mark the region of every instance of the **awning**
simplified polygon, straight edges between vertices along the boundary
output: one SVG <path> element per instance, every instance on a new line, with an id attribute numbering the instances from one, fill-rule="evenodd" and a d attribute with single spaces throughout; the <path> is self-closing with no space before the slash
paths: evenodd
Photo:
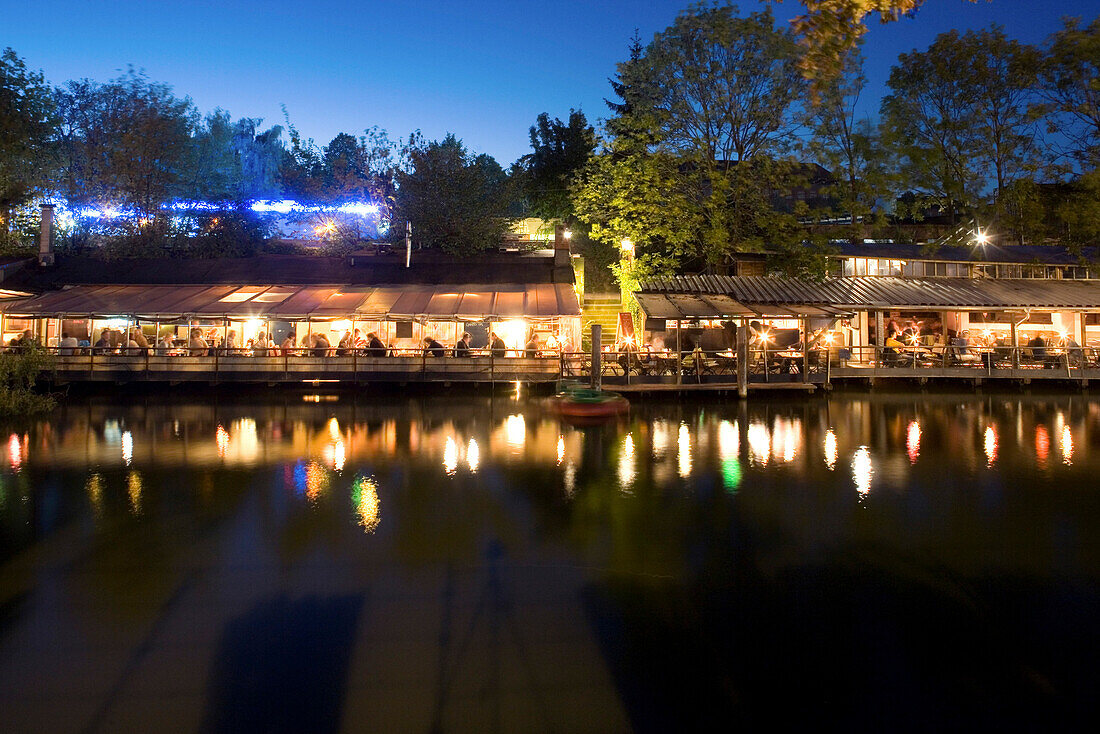
<path id="1" fill-rule="evenodd" d="M 684 313 L 681 318 L 740 315 L 728 307 L 712 308 L 709 316 L 697 312 L 714 305 L 716 296 L 728 298 L 749 312 L 764 315 L 826 315 L 868 309 L 934 309 L 968 311 L 1019 310 L 1100 310 L 1100 280 L 936 278 L 860 277 L 834 278 L 818 282 L 772 277 L 740 276 L 677 276 L 644 280 L 636 297 L 640 304 L 651 303 L 656 311 L 646 313 L 657 318 L 674 318 L 678 316 L 661 316 L 670 306 L 657 297 L 663 297 Z"/>
<path id="2" fill-rule="evenodd" d="M 198 286 L 80 285 L 9 303 L 0 303 L 0 310 L 10 316 L 41 317 L 133 317 L 167 320 L 188 316 L 201 317 L 260 318 L 290 320 L 356 318 L 426 318 L 454 319 L 579 316 L 581 311 L 575 291 L 569 284 L 532 284 L 496 285 L 472 284 L 459 286 L 284 286 L 262 285 Z"/>
<path id="3" fill-rule="evenodd" d="M 738 317 L 798 318 L 803 317 L 836 317 L 850 312 L 819 305 L 791 304 L 782 306 L 762 304 L 742 304 L 726 296 L 681 294 L 636 293 L 635 297 L 646 317 L 660 319 L 722 319 Z"/>

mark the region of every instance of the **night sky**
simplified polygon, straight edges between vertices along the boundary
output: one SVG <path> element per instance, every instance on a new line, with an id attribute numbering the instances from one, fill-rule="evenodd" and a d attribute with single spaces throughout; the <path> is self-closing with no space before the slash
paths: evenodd
<path id="1" fill-rule="evenodd" d="M 222 106 L 236 117 L 263 117 L 266 125 L 282 123 L 281 103 L 286 105 L 294 125 L 322 146 L 341 130 L 355 134 L 374 124 L 398 137 L 418 128 L 432 139 L 454 131 L 473 151 L 490 153 L 506 166 L 529 150 L 527 130 L 542 110 L 564 119 L 571 107 L 582 109 L 592 121 L 608 114 L 602 99 L 610 94 L 607 79 L 624 58 L 635 27 L 645 43 L 670 24 L 687 1 L 560 0 L 556 2 L 424 0 L 376 2 L 210 0 L 172 3 L 164 0 L 92 0 L 64 2 L 0 0 L 0 46 L 12 46 L 31 68 L 42 69 L 53 84 L 81 76 L 106 81 L 130 64 L 145 69 L 152 79 L 172 84 L 178 95 L 190 95 L 203 113 Z M 1091 20 L 1100 10 L 1097 0 L 996 0 L 974 4 L 956 0 L 930 0 L 914 19 L 883 26 L 873 22 L 865 47 L 870 85 L 864 105 L 875 114 L 889 70 L 898 53 L 927 46 L 938 32 L 1002 24 L 1010 37 L 1037 44 L 1060 26 L 1060 17 L 1075 14 Z M 790 1 L 773 7 L 776 16 L 784 21 L 802 8 Z M 743 1 L 740 6 L 745 14 L 762 4 Z"/>

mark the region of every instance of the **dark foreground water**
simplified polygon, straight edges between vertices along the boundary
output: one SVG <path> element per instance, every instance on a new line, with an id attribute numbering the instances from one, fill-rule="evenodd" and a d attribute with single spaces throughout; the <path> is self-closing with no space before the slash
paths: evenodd
<path id="1" fill-rule="evenodd" d="M 1077 395 L 840 395 L 824 400 L 636 404 L 629 420 L 600 427 L 574 427 L 547 416 L 537 401 L 513 398 L 278 395 L 264 399 L 201 396 L 191 402 L 74 400 L 46 420 L 5 430 L 0 492 L 0 729 L 6 732 L 321 731 L 717 731 L 731 728 L 835 730 L 1092 730 L 1100 687 L 1100 453 L 1100 401 Z"/>

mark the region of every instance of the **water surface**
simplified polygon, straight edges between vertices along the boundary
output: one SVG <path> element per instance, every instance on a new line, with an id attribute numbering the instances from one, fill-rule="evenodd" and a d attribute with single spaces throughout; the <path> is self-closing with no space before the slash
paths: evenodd
<path id="1" fill-rule="evenodd" d="M 1081 395 L 839 394 L 828 399 L 636 404 L 629 419 L 595 428 L 562 424 L 525 396 L 407 398 L 283 393 L 263 398 L 217 396 L 194 401 L 74 399 L 43 421 L 7 427 L 0 485 L 0 706 L 11 731 L 112 731 L 163 728 L 185 731 L 673 731 L 741 724 L 772 727 L 836 724 L 862 730 L 928 729 L 945 723 L 1017 728 L 1071 726 L 1095 717 L 1100 645 L 1100 460 L 1090 455 L 1100 438 L 1100 401 Z"/>

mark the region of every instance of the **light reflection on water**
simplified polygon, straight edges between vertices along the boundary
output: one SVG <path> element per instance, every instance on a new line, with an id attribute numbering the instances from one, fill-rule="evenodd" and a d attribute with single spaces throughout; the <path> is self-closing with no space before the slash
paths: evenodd
<path id="1" fill-rule="evenodd" d="M 1080 397 L 1027 398 L 1016 396 L 976 398 L 838 397 L 801 402 L 635 405 L 629 419 L 600 426 L 574 426 L 548 416 L 538 401 L 428 400 L 359 405 L 320 403 L 218 407 L 194 404 L 126 407 L 90 405 L 63 410 L 23 431 L 10 433 L 3 476 L 39 478 L 54 475 L 76 482 L 82 510 L 95 519 L 121 510 L 133 518 L 149 518 L 163 498 L 164 473 L 221 471 L 258 472 L 274 469 L 293 495 L 313 508 L 323 507 L 333 493 L 351 496 L 353 521 L 370 532 L 379 527 L 379 509 L 398 488 L 389 478 L 396 468 L 416 473 L 428 487 L 439 487 L 431 479 L 458 483 L 500 481 L 500 471 L 539 470 L 534 479 L 503 486 L 521 493 L 531 481 L 567 501 L 609 488 L 630 497 L 713 484 L 738 497 L 787 488 L 848 494 L 856 505 L 879 502 L 881 488 L 904 493 L 923 480 L 969 487 L 976 480 L 1027 487 L 1069 471 L 1086 477 L 1092 466 L 1085 448 L 1100 431 L 1100 402 Z M 5 501 L 0 508 L 0 518 L 9 528 L 13 520 L 2 515 L 27 511 L 19 502 Z M 186 485 L 216 490 L 206 474 Z"/>

